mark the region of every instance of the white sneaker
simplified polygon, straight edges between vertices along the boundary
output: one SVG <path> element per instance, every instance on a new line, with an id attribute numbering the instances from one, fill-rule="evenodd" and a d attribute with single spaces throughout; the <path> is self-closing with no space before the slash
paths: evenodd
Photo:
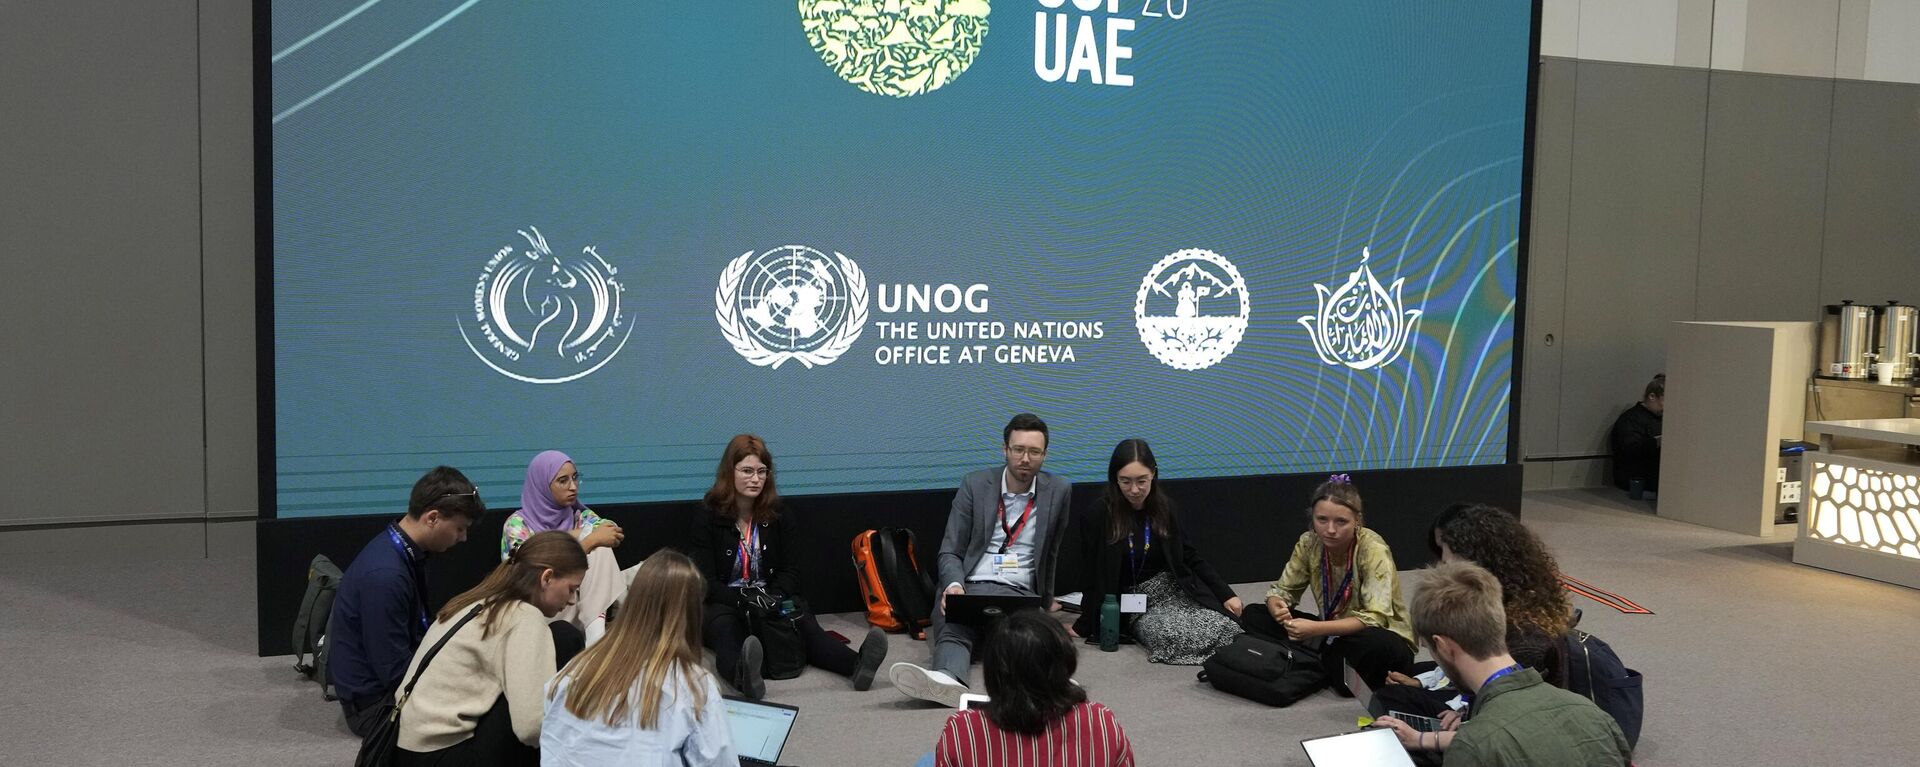
<path id="1" fill-rule="evenodd" d="M 943 672 L 926 669 L 910 663 L 900 662 L 892 665 L 889 670 L 889 676 L 892 683 L 899 691 L 910 697 L 939 704 L 948 708 L 958 708 L 962 694 L 968 693 L 968 688 L 957 680 Z"/>

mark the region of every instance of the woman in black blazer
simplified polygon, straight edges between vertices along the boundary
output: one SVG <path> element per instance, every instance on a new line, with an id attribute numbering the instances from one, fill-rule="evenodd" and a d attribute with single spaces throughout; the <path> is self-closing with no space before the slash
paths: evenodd
<path id="1" fill-rule="evenodd" d="M 791 517 L 780 512 L 774 482 L 772 457 L 763 440 L 743 433 L 729 441 L 718 468 L 716 479 L 692 525 L 688 555 L 708 582 L 703 643 L 715 652 L 717 671 L 743 694 L 756 699 L 765 696 L 763 647 L 750 632 L 743 606 L 747 594 L 763 591 L 777 601 L 790 601 L 802 614 L 795 622 L 810 664 L 850 677 L 856 690 L 867 690 L 887 651 L 887 638 L 878 628 L 870 629 L 858 653 L 826 634 L 797 594 L 798 580 L 787 554 L 798 544 Z"/>
<path id="2" fill-rule="evenodd" d="M 1237 620 L 1244 604 L 1182 534 L 1173 502 L 1158 487 L 1159 468 L 1147 442 L 1130 438 L 1118 444 L 1110 460 L 1104 501 L 1081 520 L 1081 541 L 1087 577 L 1083 587 L 1082 616 L 1072 625 L 1075 635 L 1097 637 L 1102 601 L 1109 594 L 1145 593 L 1148 605 L 1146 614 L 1124 616 L 1122 630 L 1147 647 L 1151 662 L 1186 665 L 1199 664 L 1241 632 Z"/>

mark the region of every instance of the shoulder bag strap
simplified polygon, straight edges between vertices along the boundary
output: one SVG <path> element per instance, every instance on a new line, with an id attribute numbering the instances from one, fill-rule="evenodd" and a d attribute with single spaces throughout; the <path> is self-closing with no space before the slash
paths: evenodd
<path id="1" fill-rule="evenodd" d="M 465 625 L 479 614 L 485 606 L 484 601 L 478 604 L 447 631 L 428 651 L 422 658 L 420 664 L 395 701 L 394 715 L 396 716 L 425 670 L 437 654 L 452 637 Z"/>

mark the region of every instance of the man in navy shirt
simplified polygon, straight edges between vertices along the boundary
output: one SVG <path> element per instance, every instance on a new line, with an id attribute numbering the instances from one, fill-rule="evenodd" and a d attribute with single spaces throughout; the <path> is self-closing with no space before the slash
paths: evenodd
<path id="1" fill-rule="evenodd" d="M 427 610 L 425 558 L 466 540 L 467 528 L 486 511 L 474 485 L 457 469 L 441 466 L 428 471 L 413 487 L 406 516 L 387 526 L 366 545 L 343 574 L 329 620 L 326 639 L 330 646 L 328 677 L 344 708 L 349 729 L 362 737 L 390 710 L 402 677 L 431 620 Z"/>

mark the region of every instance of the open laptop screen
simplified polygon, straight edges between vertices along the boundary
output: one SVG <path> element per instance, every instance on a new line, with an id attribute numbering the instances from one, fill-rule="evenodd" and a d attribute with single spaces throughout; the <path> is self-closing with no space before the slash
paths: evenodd
<path id="1" fill-rule="evenodd" d="M 1414 763 L 1391 730 L 1379 728 L 1302 741 L 1302 745 L 1315 767 L 1413 767 Z"/>
<path id="2" fill-rule="evenodd" d="M 767 702 L 742 699 L 729 696 L 725 700 L 726 715 L 736 750 L 741 757 L 771 764 L 776 763 L 790 734 L 797 715 L 797 708 Z"/>

